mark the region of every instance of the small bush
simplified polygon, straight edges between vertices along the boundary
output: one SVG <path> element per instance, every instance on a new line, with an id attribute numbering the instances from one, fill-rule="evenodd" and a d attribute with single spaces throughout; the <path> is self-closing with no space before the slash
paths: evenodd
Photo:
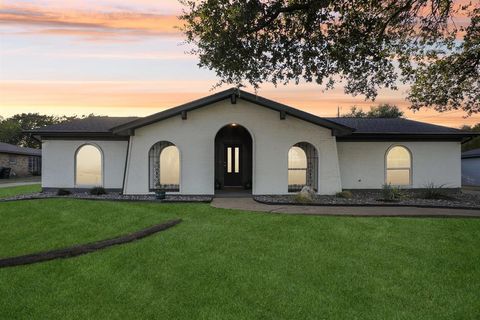
<path id="1" fill-rule="evenodd" d="M 57 195 L 60 196 L 64 196 L 69 195 L 72 193 L 69 190 L 65 189 L 58 189 L 57 191 Z"/>
<path id="2" fill-rule="evenodd" d="M 93 195 L 103 195 L 107 193 L 105 189 L 102 187 L 96 186 L 98 187 L 94 187 L 90 189 L 90 194 Z"/>
<path id="3" fill-rule="evenodd" d="M 398 201 L 404 197 L 404 195 L 402 191 L 399 187 L 393 186 L 390 184 L 384 184 L 382 187 L 382 200 L 385 201 Z"/>
<path id="4" fill-rule="evenodd" d="M 338 192 L 336 193 L 336 197 L 341 198 L 348 199 L 352 198 L 353 195 L 352 194 L 350 191 L 341 191 L 343 192 Z"/>
<path id="5" fill-rule="evenodd" d="M 425 185 L 424 190 L 421 195 L 422 198 L 425 199 L 446 200 L 450 200 L 454 198 L 450 196 L 449 196 L 446 191 L 444 187 L 446 186 L 444 185 L 436 185 L 433 183 L 427 183 L 429 184 Z"/>

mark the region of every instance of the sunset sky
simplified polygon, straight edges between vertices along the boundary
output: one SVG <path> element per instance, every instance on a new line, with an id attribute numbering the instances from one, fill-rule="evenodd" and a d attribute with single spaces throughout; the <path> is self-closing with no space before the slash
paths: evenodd
<path id="1" fill-rule="evenodd" d="M 180 25 L 176 17 L 183 7 L 175 0 L 137 0 L 133 1 L 107 0 L 18 0 L 14 1 L 0 0 L 0 116 L 7 117 L 20 112 L 37 112 L 47 114 L 91 114 L 117 116 L 142 116 L 154 113 L 212 93 L 211 88 L 217 81 L 214 72 L 197 68 L 197 57 L 185 53 L 189 48 L 182 44 L 182 34 L 174 27 Z M 366 106 L 386 102 L 398 105 L 404 109 L 408 118 L 455 127 L 480 122 L 480 114 L 465 119 L 462 111 L 447 112 L 443 114 L 430 111 L 421 111 L 414 114 L 408 110 L 408 103 L 404 98 L 407 87 L 400 87 L 398 91 L 382 91 L 375 102 L 364 101 L 363 97 L 353 97 L 344 94 L 341 87 L 323 93 L 320 87 L 309 84 L 273 87 L 264 84 L 257 94 L 321 116 L 335 116 L 339 106 L 346 113 L 351 105 Z M 229 88 L 225 86 L 216 91 Z"/>

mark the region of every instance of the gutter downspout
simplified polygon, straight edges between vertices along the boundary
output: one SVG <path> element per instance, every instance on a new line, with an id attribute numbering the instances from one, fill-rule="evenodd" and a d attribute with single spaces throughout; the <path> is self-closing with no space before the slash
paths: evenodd
<path id="1" fill-rule="evenodd" d="M 122 195 L 126 194 L 125 193 L 125 186 L 127 170 L 128 160 L 129 159 L 130 145 L 131 136 L 130 136 L 127 143 L 127 147 L 125 161 L 124 172 L 122 184 Z"/>

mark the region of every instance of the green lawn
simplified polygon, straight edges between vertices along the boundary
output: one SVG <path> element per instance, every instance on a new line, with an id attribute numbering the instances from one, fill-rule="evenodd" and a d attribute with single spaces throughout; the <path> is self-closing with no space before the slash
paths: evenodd
<path id="1" fill-rule="evenodd" d="M 27 185 L 23 186 L 11 187 L 2 188 L 0 184 L 0 198 L 4 198 L 13 196 L 21 194 L 26 194 L 30 193 L 39 192 L 41 191 L 41 185 L 39 184 L 36 184 L 32 185 Z"/>
<path id="2" fill-rule="evenodd" d="M 179 217 L 185 221 L 171 229 L 132 243 L 113 247 L 83 256 L 26 266 L 0 269 L 0 319 L 154 319 L 474 319 L 478 319 L 480 307 L 480 219 L 406 218 L 364 218 L 279 215 L 215 209 L 206 204 L 161 204 L 91 201 L 67 199 L 51 199 L 0 204 L 0 257 L 49 249 L 111 237 Z"/>

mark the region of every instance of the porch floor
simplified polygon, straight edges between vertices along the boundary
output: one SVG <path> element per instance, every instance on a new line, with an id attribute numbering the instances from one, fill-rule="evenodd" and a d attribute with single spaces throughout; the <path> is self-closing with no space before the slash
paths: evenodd
<path id="1" fill-rule="evenodd" d="M 246 190 L 242 187 L 224 187 L 223 189 L 219 190 L 215 190 L 215 196 L 213 197 L 220 198 L 251 198 L 252 194 L 251 190 Z"/>

